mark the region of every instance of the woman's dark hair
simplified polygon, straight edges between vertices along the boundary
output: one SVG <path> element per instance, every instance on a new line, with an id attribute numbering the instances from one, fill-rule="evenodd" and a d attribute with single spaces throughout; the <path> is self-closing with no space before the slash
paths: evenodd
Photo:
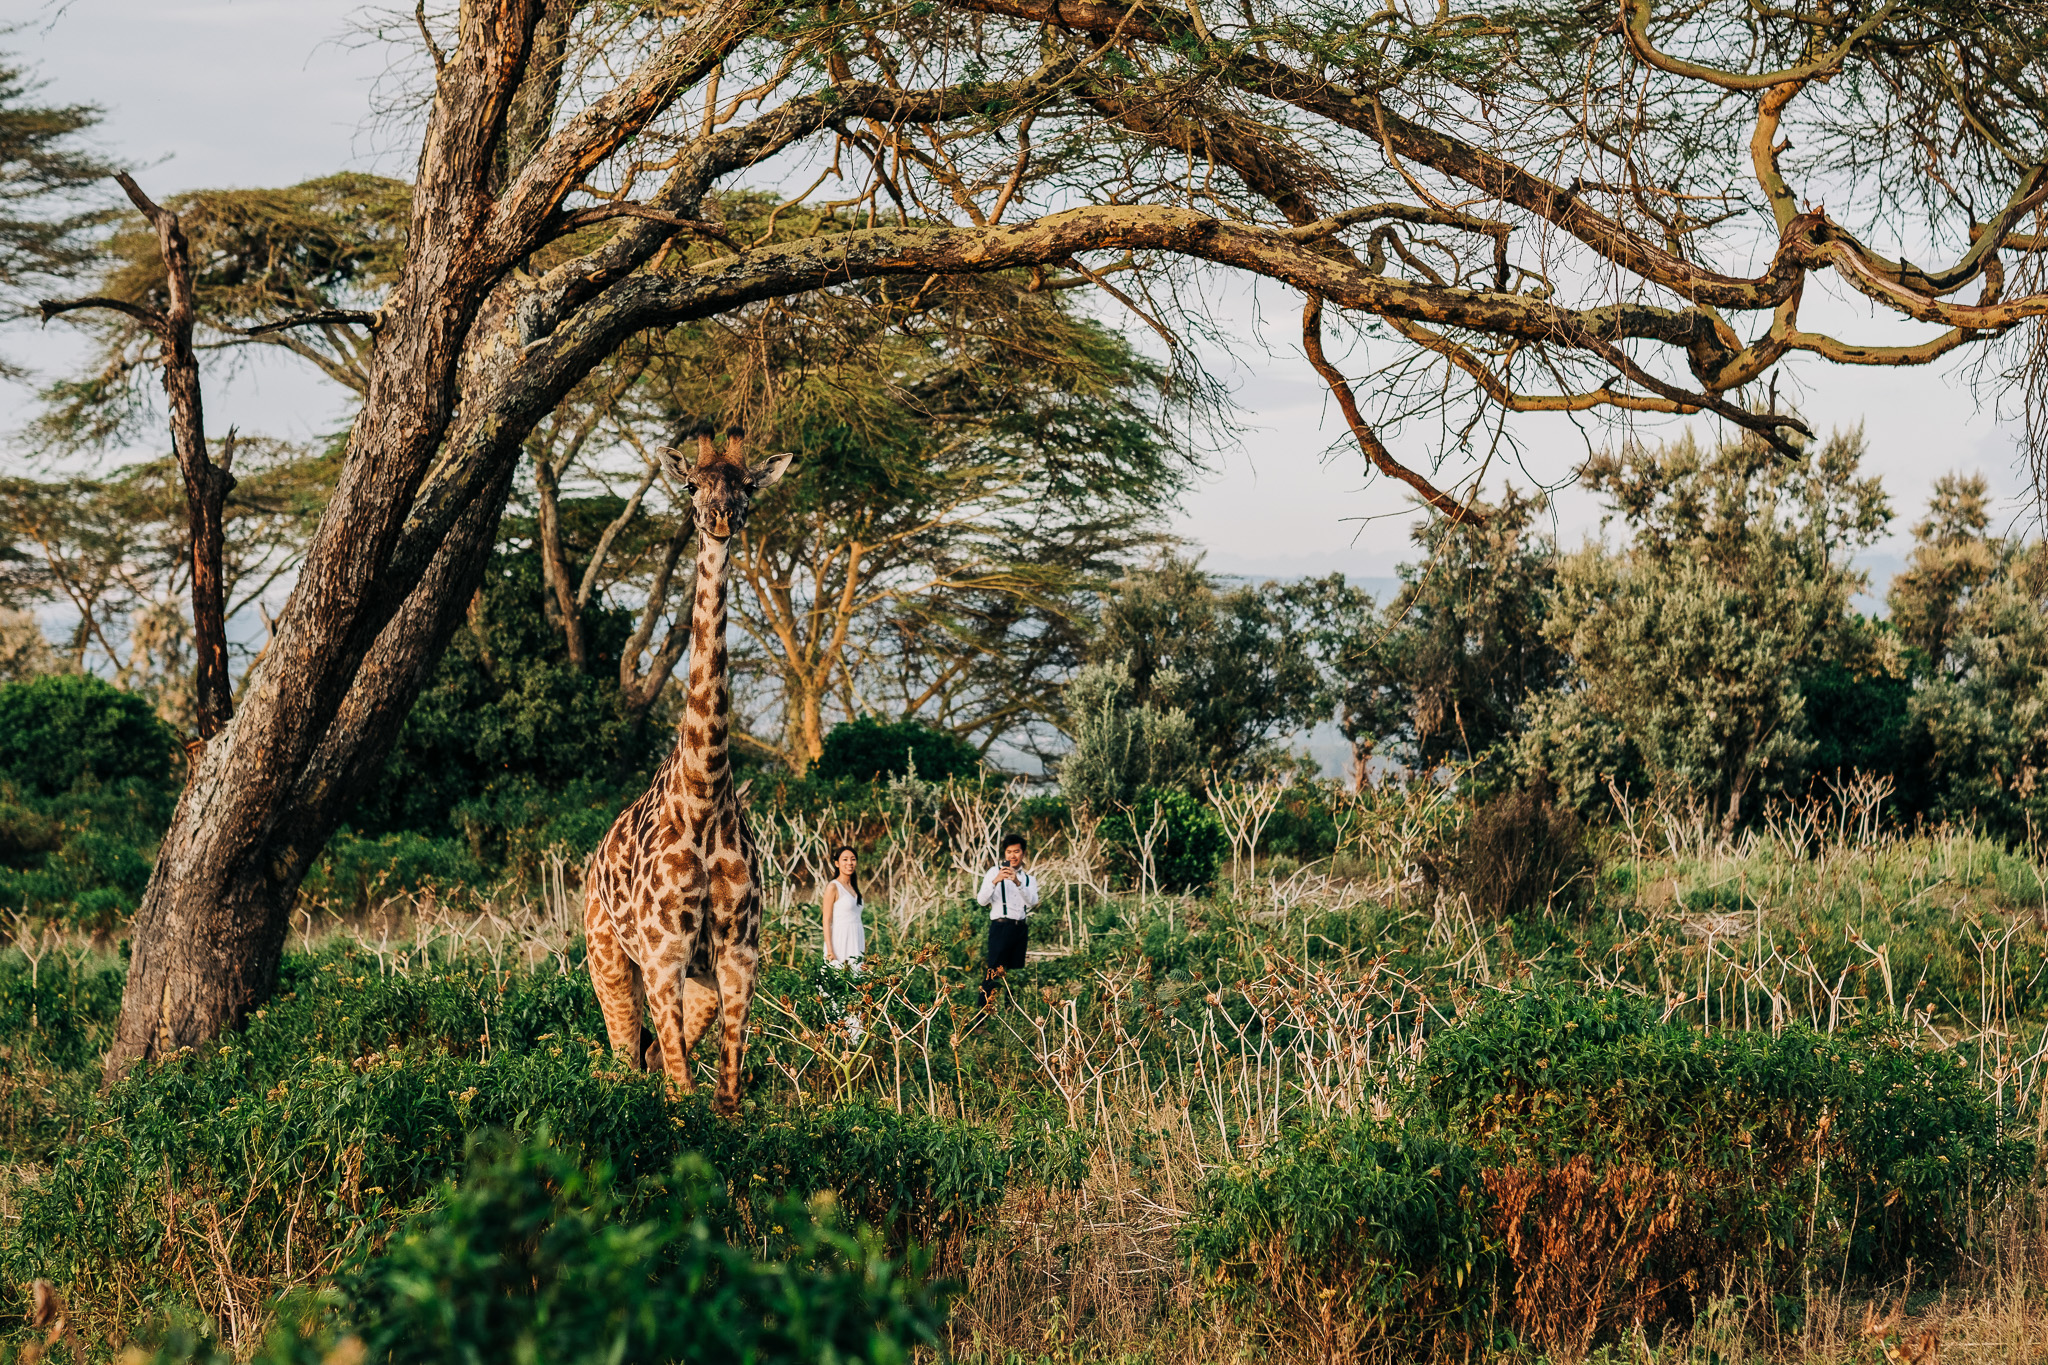
<path id="1" fill-rule="evenodd" d="M 999 857 L 1007 852 L 1010 847 L 1015 846 L 1028 852 L 1028 841 L 1019 833 L 1011 832 L 1003 835 L 999 847 Z"/>
<path id="2" fill-rule="evenodd" d="M 850 845 L 841 845 L 832 851 L 830 862 L 836 876 L 836 867 L 841 855 L 847 853 L 854 853 L 858 858 L 858 851 Z M 856 897 L 860 896 L 857 867 L 854 872 L 850 873 L 848 879 L 850 887 Z"/>

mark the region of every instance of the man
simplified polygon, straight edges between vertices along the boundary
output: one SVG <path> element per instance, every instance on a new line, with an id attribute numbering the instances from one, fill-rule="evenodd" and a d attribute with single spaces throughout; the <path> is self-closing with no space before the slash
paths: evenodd
<path id="1" fill-rule="evenodd" d="M 984 875 L 976 900 L 990 911 L 986 972 L 982 988 L 982 1010 L 987 1012 L 999 979 L 1010 969 L 1021 969 L 1025 963 L 1029 911 L 1039 903 L 1039 888 L 1036 879 L 1022 868 L 1027 843 L 1020 834 L 1005 834 L 1000 845 L 1001 861 Z"/>

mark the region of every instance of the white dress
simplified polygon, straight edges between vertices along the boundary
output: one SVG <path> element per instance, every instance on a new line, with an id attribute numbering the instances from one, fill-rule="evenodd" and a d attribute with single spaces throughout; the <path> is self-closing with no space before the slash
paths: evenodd
<path id="1" fill-rule="evenodd" d="M 836 893 L 832 906 L 830 951 L 827 960 L 836 965 L 856 967 L 865 952 L 865 931 L 861 913 L 863 903 L 860 897 L 842 881 L 835 879 L 833 883 Z"/>

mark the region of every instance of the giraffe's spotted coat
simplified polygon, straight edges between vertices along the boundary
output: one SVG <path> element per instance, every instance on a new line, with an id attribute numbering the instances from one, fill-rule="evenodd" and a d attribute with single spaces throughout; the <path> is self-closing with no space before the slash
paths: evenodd
<path id="1" fill-rule="evenodd" d="M 708 437 L 701 437 L 695 466 L 666 450 L 671 473 L 691 487 L 699 541 L 685 720 L 675 746 L 648 790 L 622 813 L 593 855 L 585 877 L 587 961 L 613 1049 L 644 1069 L 658 1062 L 672 1085 L 691 1090 L 688 1054 L 715 1020 L 720 1023 L 716 1104 L 723 1113 L 737 1110 L 745 1025 L 758 971 L 762 900 L 755 849 L 734 789 L 728 753 L 730 696 L 725 643 L 728 541 L 742 529 L 753 494 L 782 476 L 788 457 L 749 471 L 733 438 L 716 454 Z M 653 1019 L 652 1039 L 645 1038 L 643 1013 Z"/>

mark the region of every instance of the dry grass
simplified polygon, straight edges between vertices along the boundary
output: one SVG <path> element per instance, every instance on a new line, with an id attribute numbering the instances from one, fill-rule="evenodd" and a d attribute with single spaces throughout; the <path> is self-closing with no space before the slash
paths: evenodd
<path id="1" fill-rule="evenodd" d="M 1340 857 L 1270 876 L 1248 853 L 1272 793 L 1218 786 L 1235 851 L 1226 901 L 1111 897 L 1092 830 L 1034 858 L 1052 902 L 1033 931 L 1040 963 L 1100 949 L 1087 926 L 1103 905 L 1226 945 L 1213 971 L 1156 974 L 1141 954 L 1093 952 L 1086 982 L 1024 983 L 995 1024 L 1017 1076 L 1091 1137 L 1090 1166 L 1078 1192 L 1012 1189 L 988 1232 L 952 1253 L 966 1291 L 953 1314 L 951 1350 L 963 1362 L 1290 1362 L 1355 1358 L 1363 1333 L 1340 1321 L 1299 1340 L 1273 1339 L 1219 1307 L 1175 1248 L 1206 1175 L 1254 1155 L 1290 1122 L 1388 1111 L 1435 1027 L 1567 958 L 1588 982 L 1638 992 L 1701 1028 L 1837 1027 L 1878 1005 L 1913 1017 L 1928 1046 L 1954 1051 L 2041 1136 L 2048 1127 L 2048 1015 L 2036 987 L 2048 965 L 2048 884 L 2037 864 L 1958 829 L 1903 837 L 1881 824 L 1882 791 L 1854 784 L 1727 843 L 1700 812 L 1622 805 L 1597 903 L 1541 945 L 1430 884 L 1424 865 L 1457 831 L 1461 813 L 1442 788 L 1359 796 L 1340 810 Z M 1703 1308 L 1689 1329 L 1653 1343 L 1641 1329 L 1595 1347 L 1596 1329 L 1671 1288 L 1640 1278 L 1671 1203 L 1649 1172 L 1494 1172 L 1504 1204 L 1547 1211 L 1526 1242 L 1518 1219 L 1499 1229 L 1530 1304 L 1521 1339 L 1552 1360 L 1862 1362 L 2048 1361 L 2048 1186 L 1990 1212 L 1968 1263 L 1942 1282 L 1887 1285 L 1873 1299 L 1815 1277 L 1789 1302 L 1743 1284 L 1686 1286 Z M 963 1118 L 961 1097 L 933 1079 L 935 1055 L 959 1052 L 962 1023 L 945 1004 L 960 971 L 914 951 L 962 899 L 1015 806 L 1015 792 L 908 792 L 901 815 L 862 831 L 886 967 L 867 978 L 862 1029 L 826 1028 L 764 996 L 754 1026 L 786 1103 L 876 1094 L 905 1109 Z M 576 867 L 557 855 L 536 884 L 472 902 L 395 896 L 361 919 L 307 910 L 296 931 L 302 946 L 343 934 L 401 975 L 452 952 L 486 956 L 497 970 L 567 969 L 580 918 Z M 830 847 L 854 831 L 831 813 L 758 820 L 769 899 L 768 956 L 785 965 L 816 954 L 812 889 Z M 232 1222 L 182 1250 L 202 1300 L 221 1305 L 227 1339 L 251 1343 L 262 1329 L 262 1288 L 222 1276 Z M 1347 952 L 1326 936 L 1347 917 L 1370 930 Z M 0 1218 L 14 1178 L 0 1176 Z"/>

